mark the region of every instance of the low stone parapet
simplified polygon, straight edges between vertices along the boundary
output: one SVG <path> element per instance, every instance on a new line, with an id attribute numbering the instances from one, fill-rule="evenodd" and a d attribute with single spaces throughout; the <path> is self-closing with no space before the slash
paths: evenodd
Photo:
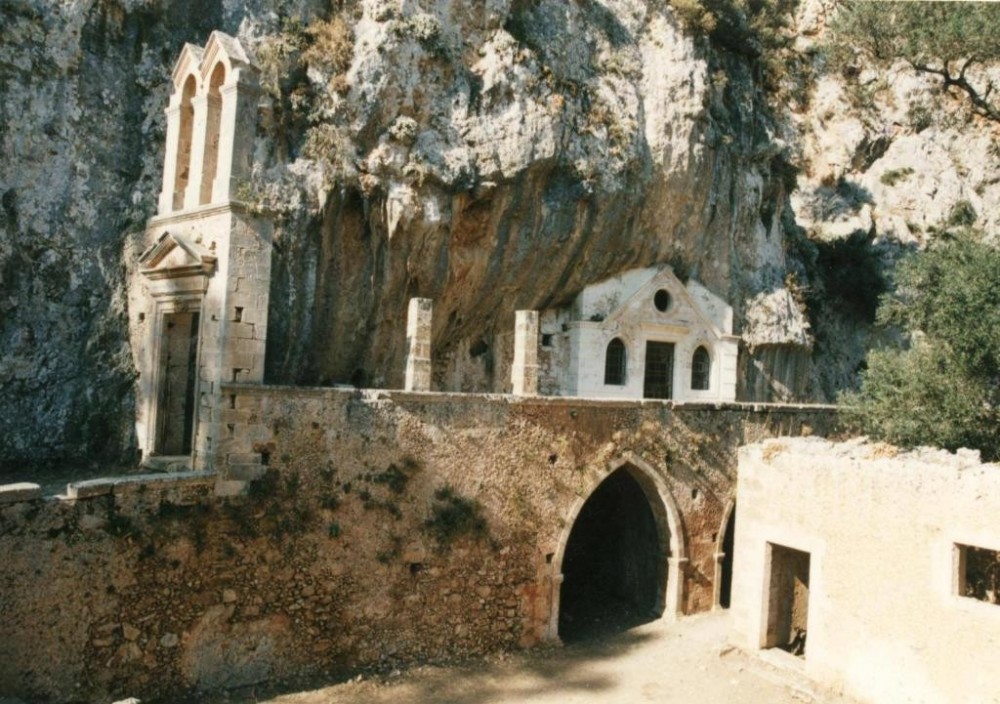
<path id="1" fill-rule="evenodd" d="M 30 501 L 36 500 L 42 498 L 42 490 L 40 485 L 32 483 L 23 482 L 11 484 L 0 485 L 0 504 L 6 504 Z"/>
<path id="2" fill-rule="evenodd" d="M 69 499 L 78 499 L 113 494 L 119 494 L 143 490 L 150 485 L 165 484 L 179 484 L 188 482 L 201 483 L 214 479 L 214 472 L 208 471 L 186 471 L 188 472 L 127 475 L 118 477 L 98 478 L 68 483 L 65 497 Z"/>

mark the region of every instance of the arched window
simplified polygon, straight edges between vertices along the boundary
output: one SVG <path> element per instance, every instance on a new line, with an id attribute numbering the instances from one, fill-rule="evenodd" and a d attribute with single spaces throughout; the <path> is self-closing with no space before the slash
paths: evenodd
<path id="1" fill-rule="evenodd" d="M 709 354 L 704 346 L 699 346 L 694 352 L 692 360 L 692 365 L 691 386 L 692 390 L 708 390 L 710 384 L 711 362 Z"/>
<path id="2" fill-rule="evenodd" d="M 221 87 L 225 81 L 225 66 L 220 62 L 215 67 L 210 78 L 207 97 L 207 116 L 205 142 L 201 188 L 200 204 L 209 204 L 212 200 L 213 187 L 217 172 L 219 146 L 221 135 L 221 116 L 222 108 Z"/>
<path id="3" fill-rule="evenodd" d="M 183 208 L 184 194 L 190 178 L 190 167 L 192 148 L 193 114 L 192 100 L 196 91 L 196 78 L 191 74 L 185 82 L 182 89 L 179 119 L 179 128 L 176 169 L 173 193 L 173 209 L 177 210 Z"/>
<path id="4" fill-rule="evenodd" d="M 604 385 L 624 385 L 626 381 L 627 355 L 625 346 L 621 339 L 615 338 L 608 343 L 606 351 Z"/>

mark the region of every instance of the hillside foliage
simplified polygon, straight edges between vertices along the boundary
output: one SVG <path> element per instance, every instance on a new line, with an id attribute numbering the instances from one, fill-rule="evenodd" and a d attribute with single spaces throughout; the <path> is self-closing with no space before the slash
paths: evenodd
<path id="1" fill-rule="evenodd" d="M 859 73 L 859 65 L 867 63 L 884 68 L 902 60 L 918 72 L 939 77 L 944 90 L 956 92 L 966 100 L 973 112 L 985 118 L 1000 122 L 1000 93 L 986 68 L 1000 60 L 1000 2 L 876 2 L 869 0 L 845 0 L 838 7 L 829 27 L 828 47 L 829 67 L 850 77 Z"/>
<path id="2" fill-rule="evenodd" d="M 799 0 L 670 0 L 670 4 L 684 26 L 689 32 L 706 36 L 718 47 L 753 60 L 759 72 L 758 77 L 766 88 L 775 91 L 786 76 L 794 35 L 791 30 L 792 18 Z"/>
<path id="3" fill-rule="evenodd" d="M 985 459 L 1000 459 L 1000 434 L 996 431 L 1000 417 L 1000 252 L 967 230 L 957 234 L 942 234 L 930 248 L 903 261 L 897 270 L 895 291 L 883 297 L 878 313 L 879 324 L 902 332 L 903 346 L 871 351 L 859 392 L 842 395 L 841 400 L 847 420 L 872 437 L 905 447 L 933 445 L 952 450 L 964 447 L 980 449 Z"/>

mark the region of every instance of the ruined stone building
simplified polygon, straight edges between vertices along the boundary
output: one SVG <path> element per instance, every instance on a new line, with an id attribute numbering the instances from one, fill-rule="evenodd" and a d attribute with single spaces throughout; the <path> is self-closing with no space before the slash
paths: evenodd
<path id="1" fill-rule="evenodd" d="M 885 445 L 857 441 L 837 444 L 815 438 L 771 441 L 741 449 L 739 467 L 739 513 L 735 543 L 736 569 L 733 582 L 733 639 L 738 645 L 864 701 L 948 704 L 997 701 L 1000 676 L 988 660 L 1000 638 L 1000 476 L 996 464 L 981 464 L 977 452 L 962 450 L 955 454 L 927 448 L 905 454 Z"/>
<path id="2" fill-rule="evenodd" d="M 3 549 L 11 556 L 4 583 L 17 615 L 0 632 L 0 691 L 60 697 L 84 688 L 96 698 L 120 691 L 158 693 L 229 686 L 336 666 L 349 669 L 392 657 L 401 662 L 570 639 L 592 619 L 594 586 L 643 618 L 676 617 L 729 604 L 736 448 L 745 441 L 785 434 L 823 433 L 835 423 L 830 408 L 734 404 L 737 347 L 731 306 L 692 278 L 683 284 L 668 266 L 630 270 L 588 286 L 567 307 L 517 311 L 510 323 L 510 394 L 455 393 L 435 382 L 434 300 L 409 300 L 402 391 L 265 384 L 273 255 L 273 224 L 248 209 L 238 197 L 251 169 L 259 90 L 257 73 L 237 39 L 213 31 L 204 48 L 186 45 L 173 72 L 162 186 L 157 213 L 132 249 L 128 315 L 137 378 L 136 429 L 144 466 L 156 473 L 72 482 L 60 498 L 42 502 L 40 487 L 16 485 L 0 492 Z M 39 577 L 55 587 L 74 615 L 55 630 Z M 38 573 L 29 554 L 44 548 L 52 557 Z M 40 650 L 62 653 L 58 659 L 38 657 Z M 67 627 L 75 636 L 55 643 Z"/>

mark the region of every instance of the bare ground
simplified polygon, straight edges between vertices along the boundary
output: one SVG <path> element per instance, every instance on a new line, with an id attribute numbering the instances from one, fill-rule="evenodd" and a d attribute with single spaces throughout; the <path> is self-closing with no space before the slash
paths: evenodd
<path id="1" fill-rule="evenodd" d="M 686 617 L 678 622 L 656 621 L 616 635 L 559 648 L 538 649 L 449 666 L 419 666 L 406 671 L 293 693 L 277 694 L 256 687 L 200 698 L 200 704 L 220 704 L 224 702 L 254 702 L 260 704 L 467 704 L 587 704 L 599 702 L 655 702 L 659 704 L 853 704 L 853 700 L 816 687 L 798 672 L 800 661 L 784 653 L 767 653 L 763 658 L 734 649 L 725 643 L 730 626 L 728 612 Z"/>

